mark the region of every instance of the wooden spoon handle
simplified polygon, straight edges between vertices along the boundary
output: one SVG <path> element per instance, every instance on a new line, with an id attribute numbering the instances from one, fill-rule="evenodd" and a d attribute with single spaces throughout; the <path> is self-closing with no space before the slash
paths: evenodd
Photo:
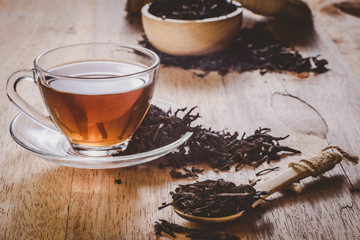
<path id="1" fill-rule="evenodd" d="M 311 175 L 315 177 L 332 169 L 344 158 L 353 162 L 356 163 L 358 162 L 358 157 L 349 154 L 344 151 L 336 146 L 329 146 L 316 155 L 313 156 L 307 159 L 302 159 L 297 162 L 292 162 L 289 164 L 289 168 L 282 173 L 267 181 L 262 183 L 255 187 L 257 191 L 268 191 L 269 195 L 290 184 L 298 181 Z M 332 152 L 325 152 L 330 149 L 335 149 L 340 153 Z"/>
<path id="2" fill-rule="evenodd" d="M 290 167 L 280 174 L 266 181 L 261 183 L 257 186 L 254 188 L 258 191 L 265 191 L 269 192 L 269 195 L 281 189 L 282 188 L 309 176 L 311 174 L 304 169 L 299 169 L 292 167 Z"/>

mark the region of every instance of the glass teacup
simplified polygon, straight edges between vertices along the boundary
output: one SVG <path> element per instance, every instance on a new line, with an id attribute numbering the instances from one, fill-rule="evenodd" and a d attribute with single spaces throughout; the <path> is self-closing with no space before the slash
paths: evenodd
<path id="1" fill-rule="evenodd" d="M 59 131 L 66 137 L 75 153 L 90 156 L 108 156 L 125 150 L 131 138 L 146 114 L 149 108 L 158 74 L 159 58 L 155 53 L 147 49 L 137 46 L 106 43 L 90 43 L 62 47 L 45 52 L 35 59 L 33 70 L 20 70 L 11 75 L 7 83 L 7 92 L 9 99 L 31 118 L 42 125 L 55 131 Z M 50 116 L 43 115 L 23 99 L 17 92 L 17 85 L 24 80 L 29 80 L 37 84 Z M 25 74 L 32 71 L 32 76 Z"/>

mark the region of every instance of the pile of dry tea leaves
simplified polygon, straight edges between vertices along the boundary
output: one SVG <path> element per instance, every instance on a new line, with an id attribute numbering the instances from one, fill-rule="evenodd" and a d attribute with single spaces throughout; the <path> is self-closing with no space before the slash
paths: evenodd
<path id="1" fill-rule="evenodd" d="M 280 145 L 279 141 L 286 139 L 289 136 L 281 137 L 275 137 L 269 134 L 270 128 L 260 128 L 255 130 L 254 134 L 246 137 L 244 133 L 240 139 L 238 132 L 233 133 L 225 132 L 217 132 L 210 129 L 206 129 L 200 126 L 193 127 L 193 134 L 191 138 L 175 152 L 166 156 L 168 164 L 160 164 L 160 167 L 169 166 L 179 169 L 187 165 L 191 164 L 195 165 L 206 161 L 213 169 L 228 170 L 231 166 L 235 165 L 236 170 L 245 165 L 257 167 L 264 162 L 269 162 L 280 159 L 283 153 L 288 154 L 297 154 L 302 153 L 295 149 L 285 146 Z M 172 177 L 177 178 L 197 177 L 196 173 L 201 171 L 193 168 L 190 173 L 184 169 L 185 173 L 182 173 L 173 169 L 170 173 Z"/>
<path id="2" fill-rule="evenodd" d="M 153 50 L 159 55 L 161 62 L 164 66 L 176 66 L 185 69 L 203 70 L 204 74 L 197 74 L 201 77 L 212 71 L 216 71 L 221 75 L 225 75 L 231 71 L 242 72 L 252 70 L 260 70 L 261 75 L 271 71 L 279 72 L 288 71 L 297 73 L 310 72 L 322 73 L 327 71 L 326 65 L 328 64 L 327 60 L 321 59 L 317 56 L 304 58 L 294 47 L 287 45 L 276 40 L 271 32 L 266 29 L 266 23 L 258 23 L 252 28 L 245 28 L 241 30 L 236 40 L 228 46 L 228 48 L 222 51 L 206 55 L 198 56 L 177 56 L 171 55 L 161 52 L 152 46 L 145 36 L 139 43 L 145 47 Z"/>
<path id="3" fill-rule="evenodd" d="M 169 235 L 174 238 L 176 238 L 176 237 L 175 233 L 179 233 L 186 234 L 186 237 L 190 239 L 196 239 L 217 240 L 239 240 L 239 238 L 233 235 L 228 234 L 224 233 L 214 232 L 209 230 L 199 229 L 193 229 L 178 225 L 178 224 L 171 223 L 165 220 L 161 219 L 160 218 L 159 222 L 155 222 L 155 234 L 158 236 L 162 236 L 163 232 Z"/>
<path id="4" fill-rule="evenodd" d="M 222 217 L 232 215 L 244 211 L 250 212 L 252 209 L 251 205 L 263 195 L 267 194 L 267 192 L 260 192 L 255 190 L 253 186 L 247 184 L 245 185 L 237 185 L 232 182 L 221 179 L 217 180 L 207 180 L 179 186 L 174 192 L 170 192 L 174 201 L 168 204 L 164 203 L 159 209 L 172 205 L 175 205 L 185 212 L 185 214 L 204 217 Z"/>
<path id="5" fill-rule="evenodd" d="M 200 19 L 216 17 L 229 14 L 229 13 L 234 12 L 237 8 L 231 1 L 223 0 L 152 0 L 149 8 L 149 12 L 155 16 L 163 18 L 177 19 L 188 20 L 200 20 Z"/>
<path id="6" fill-rule="evenodd" d="M 195 107 L 187 111 L 187 108 L 180 109 L 173 113 L 171 111 L 165 112 L 161 109 L 152 105 L 140 126 L 132 138 L 126 151 L 118 154 L 124 155 L 133 154 L 148 151 L 164 146 L 179 139 L 185 133 L 191 131 L 193 133 L 189 140 L 184 144 L 175 152 L 167 155 L 165 158 L 166 163 L 160 163 L 158 167 L 162 168 L 168 166 L 173 167 L 169 174 L 174 178 L 196 178 L 198 173 L 204 171 L 193 167 L 190 170 L 184 167 L 201 163 L 206 161 L 213 169 L 228 170 L 231 166 L 236 165 L 236 169 L 244 165 L 248 165 L 257 166 L 266 161 L 268 162 L 280 159 L 283 153 L 290 154 L 296 154 L 301 152 L 289 147 L 280 145 L 279 141 L 286 139 L 289 136 L 281 137 L 275 137 L 269 134 L 270 129 L 266 128 L 260 128 L 255 130 L 254 134 L 246 137 L 244 133 L 241 138 L 237 132 L 233 134 L 221 131 L 217 132 L 200 126 L 191 127 L 190 124 L 200 117 L 199 114 L 193 114 Z M 182 118 L 178 116 L 181 111 L 184 116 Z M 182 172 L 175 170 L 183 168 Z"/>
<path id="7" fill-rule="evenodd" d="M 187 108 L 182 109 L 178 109 L 175 113 L 170 112 L 172 111 L 165 112 L 157 106 L 151 105 L 144 119 L 141 124 L 137 130 L 134 134 L 125 152 L 119 154 L 124 155 L 133 154 L 148 151 L 165 146 L 179 139 L 183 135 L 187 132 L 194 130 L 189 125 L 198 118 L 201 117 L 197 114 L 193 115 L 192 113 L 195 107 L 189 110 L 182 118 L 178 117 L 179 112 L 185 112 Z"/>

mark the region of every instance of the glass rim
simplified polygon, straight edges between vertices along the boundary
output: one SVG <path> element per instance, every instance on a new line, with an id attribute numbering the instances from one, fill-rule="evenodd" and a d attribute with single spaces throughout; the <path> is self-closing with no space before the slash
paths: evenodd
<path id="1" fill-rule="evenodd" d="M 38 70 L 45 73 L 50 76 L 66 78 L 75 79 L 90 79 L 94 80 L 99 79 L 108 79 L 125 78 L 129 77 L 143 74 L 152 70 L 158 67 L 160 63 L 160 59 L 158 55 L 153 51 L 144 47 L 138 46 L 139 45 L 128 44 L 108 43 L 104 43 L 99 42 L 95 43 L 84 43 L 67 45 L 55 48 L 44 52 L 34 59 L 34 67 Z M 97 77 L 84 77 L 64 75 L 51 72 L 39 66 L 39 60 L 49 53 L 62 49 L 71 47 L 84 46 L 91 46 L 91 45 L 95 46 L 98 45 L 111 46 L 115 46 L 123 48 L 132 49 L 143 53 L 150 56 L 154 59 L 154 63 L 148 67 L 143 70 L 128 74 L 109 76 L 104 77 L 104 76 L 96 78 Z"/>

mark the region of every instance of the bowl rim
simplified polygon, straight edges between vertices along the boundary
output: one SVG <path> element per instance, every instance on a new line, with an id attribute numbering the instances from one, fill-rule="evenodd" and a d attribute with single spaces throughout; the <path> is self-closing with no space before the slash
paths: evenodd
<path id="1" fill-rule="evenodd" d="M 228 14 L 216 17 L 193 20 L 192 20 L 172 19 L 168 18 L 163 19 L 163 18 L 155 16 L 148 11 L 151 3 L 148 3 L 143 6 L 141 10 L 142 16 L 145 16 L 151 19 L 164 22 L 173 23 L 199 23 L 214 22 L 232 18 L 242 14 L 243 10 L 242 4 L 236 1 L 231 1 L 231 3 L 237 6 L 236 10 Z"/>

